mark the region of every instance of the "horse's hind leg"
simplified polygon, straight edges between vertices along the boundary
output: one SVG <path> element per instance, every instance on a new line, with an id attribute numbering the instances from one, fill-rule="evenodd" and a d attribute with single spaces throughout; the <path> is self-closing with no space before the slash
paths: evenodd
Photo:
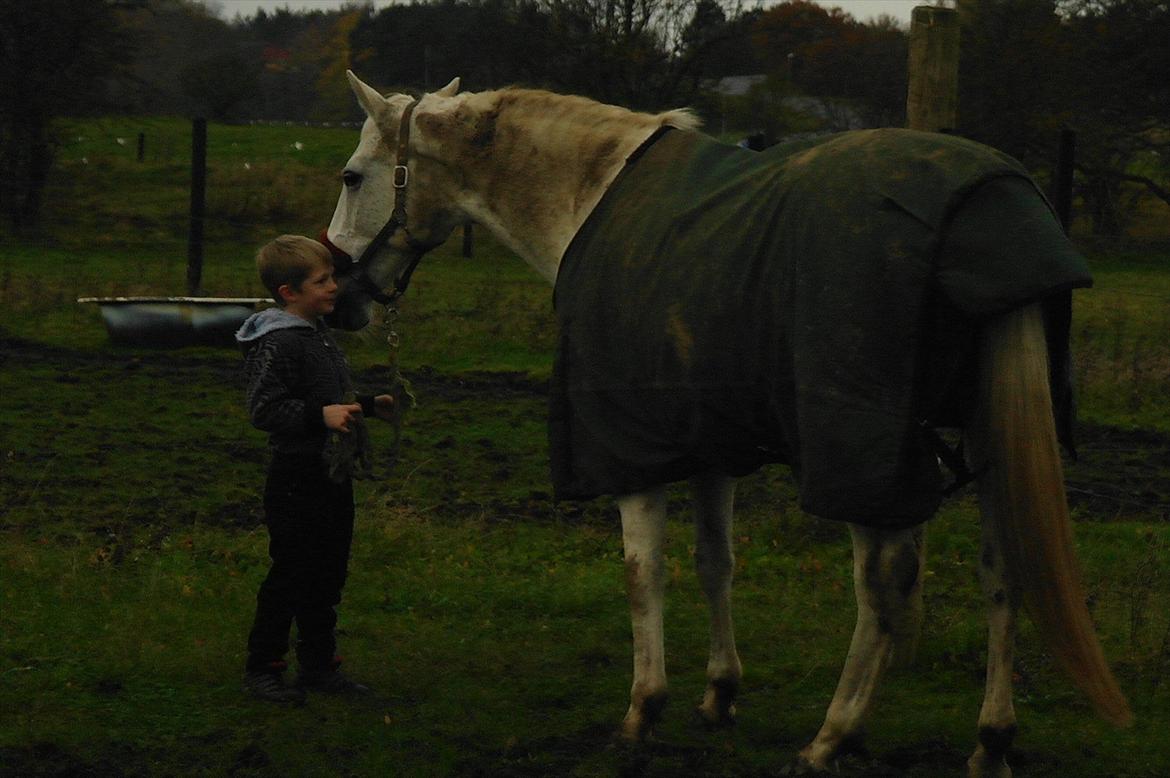
<path id="1" fill-rule="evenodd" d="M 839 753 L 860 741 L 866 716 L 872 704 L 876 690 L 893 657 L 898 637 L 915 628 L 911 606 L 920 575 L 921 528 L 901 530 L 882 530 L 851 525 L 854 551 L 854 581 L 858 610 L 857 621 L 845 665 L 824 723 L 814 740 L 800 752 L 801 760 L 816 769 L 829 769 L 833 760 Z"/>
<path id="2" fill-rule="evenodd" d="M 1009 778 L 1011 771 L 1004 759 L 1016 733 L 1016 719 L 1013 703 L 1013 660 L 1016 619 L 1019 603 L 1018 593 L 1007 578 L 1002 551 L 991 520 L 992 500 L 988 498 L 981 482 L 980 487 L 980 507 L 983 514 L 979 578 L 986 601 L 988 624 L 988 650 L 985 694 L 979 718 L 979 742 L 968 762 L 969 778 Z"/>
<path id="3" fill-rule="evenodd" d="M 742 673 L 742 667 L 736 649 L 730 603 L 734 557 L 731 540 L 735 480 L 715 474 L 704 474 L 690 480 L 695 514 L 696 534 L 696 564 L 698 575 L 710 607 L 710 651 L 707 669 L 708 684 L 697 714 L 709 726 L 720 726 L 733 723 L 735 715 L 734 701 Z"/>
<path id="4" fill-rule="evenodd" d="M 664 552 L 666 507 L 665 489 L 661 487 L 617 499 L 622 521 L 627 590 L 631 615 L 633 643 L 633 678 L 630 706 L 621 728 L 621 737 L 630 740 L 642 740 L 649 734 L 660 715 L 667 699 L 667 685 L 664 656 L 663 617 L 665 578 Z"/>
<path id="5" fill-rule="evenodd" d="M 914 528 L 918 559 L 918 568 L 920 573 L 914 586 L 905 599 L 905 611 L 900 620 L 900 629 L 896 635 L 893 653 L 891 660 L 891 668 L 907 668 L 912 666 L 916 660 L 922 625 L 924 617 L 923 578 L 921 571 L 925 571 L 926 557 L 926 524 Z"/>

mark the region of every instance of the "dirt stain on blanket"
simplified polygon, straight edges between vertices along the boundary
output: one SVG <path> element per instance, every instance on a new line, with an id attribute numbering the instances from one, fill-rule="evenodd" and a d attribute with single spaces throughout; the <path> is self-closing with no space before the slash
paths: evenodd
<path id="1" fill-rule="evenodd" d="M 681 363 L 687 367 L 691 366 L 694 343 L 694 336 L 686 321 L 679 304 L 670 306 L 667 324 L 667 333 L 674 345 L 675 351 Z"/>

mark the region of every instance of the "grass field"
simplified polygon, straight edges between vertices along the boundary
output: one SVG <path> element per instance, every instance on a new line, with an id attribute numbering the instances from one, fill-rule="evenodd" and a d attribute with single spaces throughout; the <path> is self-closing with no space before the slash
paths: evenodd
<path id="1" fill-rule="evenodd" d="M 683 492 L 672 493 L 666 642 L 673 698 L 657 740 L 641 750 L 618 747 L 610 736 L 628 701 L 630 643 L 616 511 L 606 502 L 555 504 L 549 496 L 544 419 L 554 333 L 550 290 L 516 259 L 477 232 L 474 259 L 460 257 L 456 240 L 423 262 L 403 306 L 401 362 L 420 395 L 395 466 L 379 461 L 375 479 L 358 483 L 359 527 L 340 625 L 347 669 L 378 692 L 357 704 L 314 698 L 303 709 L 277 710 L 244 697 L 239 686 L 244 637 L 267 558 L 258 498 L 266 444 L 243 415 L 238 356 L 229 349 L 150 350 L 109 345 L 96 310 L 73 303 L 81 295 L 182 293 L 185 274 L 185 127 L 182 122 L 110 120 L 78 126 L 62 155 L 43 232 L 0 236 L 0 775 L 261 775 L 706 776 L 779 774 L 819 725 L 847 647 L 853 615 L 849 543 L 844 527 L 801 514 L 786 470 L 769 467 L 743 481 L 738 501 L 735 613 L 745 675 L 738 728 L 708 733 L 689 719 L 704 683 L 706 613 L 692 569 L 694 551 Z M 1026 776 L 1162 776 L 1170 774 L 1170 528 L 1170 249 L 1087 245 L 1097 286 L 1077 295 L 1074 343 L 1082 402 L 1081 459 L 1067 473 L 1085 576 L 1103 641 L 1139 717 L 1135 727 L 1119 732 L 1100 722 L 1053 668 L 1025 622 L 1016 669 L 1021 730 L 1011 762 Z M 973 502 L 966 493 L 948 502 L 929 530 L 928 618 L 916 667 L 894 673 L 883 689 L 870 730 L 869 753 L 842 765 L 845 775 L 957 775 L 975 740 L 985 641 L 974 576 L 977 540 Z M 316 232 L 331 214 L 338 170 L 356 139 L 353 130 L 212 127 L 205 285 L 210 295 L 262 295 L 250 265 L 253 248 L 276 231 Z M 385 378 L 383 331 L 344 338 L 359 382 L 372 388 Z M 146 126 L 147 159 L 136 163 L 132 139 Z M 375 428 L 375 444 L 386 447 L 388 430 Z"/>

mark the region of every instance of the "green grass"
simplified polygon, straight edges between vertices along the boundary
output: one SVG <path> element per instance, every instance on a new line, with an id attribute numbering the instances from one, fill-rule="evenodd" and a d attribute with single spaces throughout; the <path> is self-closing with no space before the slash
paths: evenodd
<path id="1" fill-rule="evenodd" d="M 1170 431 L 1170 340 L 1165 336 L 1170 330 L 1170 247 L 1140 252 L 1129 251 L 1092 253 L 1094 288 L 1074 294 L 1073 346 L 1075 377 L 1081 392 L 1082 413 L 1085 418 L 1104 423 Z"/>
<path id="2" fill-rule="evenodd" d="M 154 170 L 156 165 L 173 165 L 188 170 L 191 148 L 192 122 L 174 117 L 106 117 L 102 119 L 66 122 L 57 131 L 61 142 L 58 159 L 67 164 L 118 160 L 128 163 L 143 164 L 147 170 Z M 208 160 L 234 163 L 299 160 L 317 169 L 339 171 L 357 143 L 357 128 L 335 128 L 272 124 L 260 126 L 210 123 L 208 127 Z M 137 139 L 140 132 L 144 137 L 143 163 L 137 163 Z"/>
<path id="3" fill-rule="evenodd" d="M 630 642 L 617 514 L 607 501 L 555 504 L 549 495 L 544 389 L 556 340 L 549 287 L 489 237 L 477 231 L 474 259 L 460 257 L 457 239 L 425 259 L 401 308 L 401 360 L 419 395 L 395 466 L 379 458 L 374 480 L 358 482 L 358 531 L 340 624 L 347 669 L 379 690 L 376 698 L 355 705 L 315 698 L 303 709 L 278 710 L 247 699 L 239 688 L 244 638 L 267 559 L 259 496 L 266 442 L 243 415 L 239 356 L 230 349 L 152 350 L 110 345 L 95 307 L 75 304 L 77 296 L 183 293 L 186 268 L 186 122 L 109 119 L 77 126 L 73 144 L 63 149 L 44 230 L 0 240 L 0 775 L 770 775 L 779 772 L 818 728 L 846 651 L 853 620 L 850 548 L 844 526 L 803 515 L 787 470 L 768 467 L 742 481 L 737 499 L 736 631 L 746 670 L 737 729 L 712 733 L 691 724 L 688 709 L 701 695 L 708 639 L 683 491 L 671 491 L 667 652 L 673 697 L 657 741 L 641 751 L 616 747 L 609 738 L 628 701 Z M 1170 256 L 1161 248 L 1094 247 L 1090 254 L 1097 286 L 1077 294 L 1073 338 L 1084 419 L 1093 423 L 1101 446 L 1070 467 L 1070 480 L 1118 490 L 1073 505 L 1085 578 L 1106 649 L 1139 716 L 1135 728 L 1118 732 L 1099 722 L 1053 668 L 1024 621 L 1017 664 L 1018 774 L 1033 776 L 1160 776 L 1169 774 L 1170 536 L 1162 497 L 1168 493 Z M 974 505 L 967 495 L 949 502 L 929 529 L 928 620 L 915 670 L 895 672 L 883 688 L 869 733 L 872 758 L 852 774 L 928 776 L 959 773 L 974 742 L 986 641 L 974 571 L 979 548 Z M 205 288 L 217 296 L 264 296 L 251 267 L 255 247 L 278 231 L 314 232 L 327 220 L 336 196 L 336 173 L 356 142 L 355 130 L 212 126 Z M 375 389 L 385 377 L 384 325 L 343 339 L 360 384 Z M 1133 427 L 1145 436 L 1123 438 L 1134 450 L 1113 453 L 1114 437 Z M 145 126 L 147 160 L 135 162 L 132 138 Z M 374 426 L 375 447 L 386 449 L 388 429 Z"/>
<path id="4" fill-rule="evenodd" d="M 477 230 L 474 258 L 461 257 L 457 239 L 428 254 L 412 284 L 395 328 L 401 336 L 400 360 L 409 369 L 431 368 L 444 372 L 515 371 L 546 378 L 549 373 L 556 336 L 551 287 L 520 261 L 503 250 L 491 237 Z M 186 247 L 175 240 L 156 245 L 91 249 L 27 243 L 0 249 L 0 327 L 15 336 L 57 346 L 103 347 L 107 340 L 97 305 L 74 303 L 79 297 L 185 295 Z M 269 297 L 254 273 L 253 254 L 261 239 L 211 244 L 204 253 L 204 288 L 210 297 Z M 343 335 L 349 355 L 360 365 L 386 362 L 385 327 L 376 324 L 359 334 Z"/>
<path id="5" fill-rule="evenodd" d="M 688 526 L 670 523 L 667 641 L 674 697 L 656 746 L 642 756 L 611 748 L 608 734 L 621 712 L 628 682 L 628 631 L 618 539 L 609 526 L 477 519 L 443 523 L 411 510 L 373 510 L 366 504 L 339 628 L 350 671 L 378 688 L 377 698 L 352 705 L 314 698 L 304 710 L 278 711 L 242 697 L 238 687 L 242 637 L 265 561 L 263 533 L 197 528 L 118 554 L 106 537 L 61 542 L 8 531 L 2 544 L 5 680 L 0 696 L 0 748 L 18 760 L 51 743 L 56 758 L 74 767 L 114 759 L 132 774 L 223 773 L 252 763 L 263 774 L 435 775 L 470 774 L 618 775 L 630 760 L 647 760 L 650 774 L 762 774 L 790 761 L 823 713 L 852 626 L 847 544 L 796 532 L 776 533 L 772 521 L 749 514 L 737 529 L 739 640 L 747 671 L 738 730 L 711 734 L 693 727 L 685 709 L 702 694 L 706 618 L 691 568 L 693 548 Z M 1156 735 L 1164 725 L 1168 691 L 1158 680 L 1165 665 L 1166 590 L 1149 601 L 1151 620 L 1137 644 L 1127 642 L 1125 616 L 1126 574 L 1108 573 L 1116 559 L 1142 555 L 1150 538 L 1127 527 L 1099 525 L 1081 545 L 1112 550 L 1084 554 L 1103 633 L 1138 710 L 1138 727 L 1118 733 L 1099 723 L 1049 666 L 1025 629 L 1018 667 L 1021 754 L 1030 775 L 1159 775 L 1170 766 Z M 961 538 L 972 517 L 970 504 L 948 509 L 931 531 L 935 549 L 927 589 L 930 614 L 916 671 L 893 673 L 875 713 L 870 746 L 885 763 L 908 757 L 907 776 L 953 771 L 972 741 L 983 643 L 971 573 L 976 550 Z M 1160 565 L 1167 563 L 1165 530 L 1157 530 Z"/>

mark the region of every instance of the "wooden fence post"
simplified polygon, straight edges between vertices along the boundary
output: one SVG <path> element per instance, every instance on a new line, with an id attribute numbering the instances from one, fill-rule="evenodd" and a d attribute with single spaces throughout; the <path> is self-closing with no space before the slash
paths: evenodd
<path id="1" fill-rule="evenodd" d="M 929 6 L 918 6 L 913 9 L 909 43 L 907 112 L 907 125 L 910 129 L 926 131 L 951 131 L 956 127 L 958 95 L 959 29 L 958 13 L 954 9 Z"/>
<path id="2" fill-rule="evenodd" d="M 207 136 L 207 127 L 205 118 L 194 118 L 192 126 L 192 148 L 189 233 L 188 248 L 187 289 L 189 296 L 200 296 L 201 287 L 203 252 L 203 234 L 205 206 Z"/>
<path id="3" fill-rule="evenodd" d="M 913 9 L 909 45 L 908 70 L 907 125 L 909 129 L 931 132 L 950 131 L 956 127 L 957 105 L 959 34 L 958 13 L 952 9 L 929 6 L 918 6 Z M 923 578 L 920 574 L 909 597 L 911 625 L 895 637 L 893 661 L 895 666 L 906 667 L 914 663 L 920 637 L 923 614 Z M 925 570 L 925 537 L 924 533 L 919 548 L 919 571 Z"/>

